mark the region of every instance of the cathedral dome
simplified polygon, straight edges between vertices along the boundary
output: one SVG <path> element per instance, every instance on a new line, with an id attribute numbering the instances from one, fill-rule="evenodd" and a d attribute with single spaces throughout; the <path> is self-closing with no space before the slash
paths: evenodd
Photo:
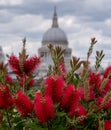
<path id="1" fill-rule="evenodd" d="M 51 28 L 44 34 L 43 39 L 42 41 L 43 45 L 49 43 L 53 44 L 54 43 L 62 43 L 67 44 L 68 42 L 67 43 L 67 38 L 65 34 L 60 28 L 55 28 L 53 27 Z"/>
<path id="2" fill-rule="evenodd" d="M 67 45 L 68 43 L 66 35 L 63 30 L 59 28 L 58 23 L 57 14 L 56 13 L 56 9 L 55 9 L 53 18 L 52 27 L 46 31 L 46 32 L 43 36 L 42 43 L 43 45 L 52 44 L 62 44 L 65 45 L 63 44 Z"/>

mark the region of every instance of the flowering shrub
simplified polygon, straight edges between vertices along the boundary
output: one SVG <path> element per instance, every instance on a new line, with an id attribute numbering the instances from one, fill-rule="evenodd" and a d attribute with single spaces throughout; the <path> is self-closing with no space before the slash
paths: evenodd
<path id="1" fill-rule="evenodd" d="M 10 57 L 8 54 L 8 64 L 12 70 L 12 72 L 17 76 L 13 80 L 8 71 L 6 64 L 2 63 L 0 65 L 0 130 L 110 130 L 111 128 L 111 66 L 107 67 L 103 74 L 98 72 L 101 62 L 104 56 L 103 51 L 96 51 L 96 57 L 95 66 L 96 72 L 93 72 L 89 67 L 90 63 L 89 58 L 92 53 L 93 47 L 97 41 L 93 37 L 91 40 L 91 44 L 87 53 L 87 57 L 86 61 L 82 61 L 78 58 L 74 57 L 70 60 L 70 68 L 69 72 L 65 67 L 64 59 L 63 55 L 65 50 L 63 50 L 59 47 L 54 48 L 51 44 L 47 47 L 51 50 L 50 51 L 54 65 L 49 67 L 49 69 L 44 77 L 42 77 L 41 83 L 38 84 L 39 80 L 35 79 L 35 75 L 38 67 L 41 62 L 41 57 L 35 56 L 30 57 L 27 55 L 25 47 L 26 41 L 24 38 L 23 42 L 23 47 L 21 52 L 17 58 L 13 53 Z M 81 66 L 82 68 L 79 74 L 77 72 Z"/>

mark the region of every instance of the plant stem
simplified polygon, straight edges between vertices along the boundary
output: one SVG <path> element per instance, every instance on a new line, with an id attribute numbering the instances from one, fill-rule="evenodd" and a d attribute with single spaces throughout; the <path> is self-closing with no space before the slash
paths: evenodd
<path id="1" fill-rule="evenodd" d="M 23 87 L 22 85 L 23 89 L 23 92 L 25 92 L 25 78 L 24 73 L 22 79 L 23 77 Z"/>
<path id="2" fill-rule="evenodd" d="M 48 130 L 52 130 L 50 128 L 50 125 L 48 121 L 47 124 Z"/>
<path id="3" fill-rule="evenodd" d="M 12 127 L 9 117 L 8 111 L 6 111 L 7 119 L 10 129 Z"/>

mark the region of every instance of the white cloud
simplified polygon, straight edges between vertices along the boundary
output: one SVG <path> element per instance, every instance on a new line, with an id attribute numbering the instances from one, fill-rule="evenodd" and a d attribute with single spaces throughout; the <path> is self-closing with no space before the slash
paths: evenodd
<path id="1" fill-rule="evenodd" d="M 91 8 L 96 9 L 101 11 L 102 10 L 107 9 L 105 8 L 109 9 L 110 7 L 111 1 L 109 0 L 96 0 L 98 1 L 92 0 L 85 0 L 85 4 L 89 10 L 89 8 Z"/>
<path id="2" fill-rule="evenodd" d="M 23 0 L 0 0 L 0 5 L 17 5 L 22 4 Z"/>
<path id="3" fill-rule="evenodd" d="M 13 18 L 10 22 L 6 23 L 0 23 L 0 32 L 3 33 L 19 33 L 19 34 L 23 32 L 25 36 L 25 33 L 32 33 L 39 32 L 37 33 L 43 32 L 50 27 L 51 27 L 51 20 L 47 19 L 46 20 L 43 16 L 39 15 L 29 15 L 25 14 L 27 15 L 21 15 L 13 17 Z"/>
<path id="4" fill-rule="evenodd" d="M 27 40 L 27 50 L 31 55 L 37 52 L 37 49 L 41 46 L 41 42 L 43 34 L 51 27 L 52 21 L 52 17 L 48 18 L 47 17 L 50 13 L 48 9 L 52 4 L 53 3 L 57 3 L 57 7 L 58 6 L 61 13 L 60 18 L 58 13 L 58 15 L 59 25 L 61 29 L 63 29 L 66 34 L 68 38 L 69 43 L 69 47 L 73 49 L 73 55 L 80 57 L 84 55 L 85 57 L 90 42 L 90 38 L 95 37 L 97 38 L 98 42 L 94 49 L 99 50 L 104 49 L 106 54 L 110 56 L 111 56 L 110 48 L 111 38 L 110 27 L 111 29 L 111 18 L 107 15 L 104 16 L 104 12 L 110 12 L 109 9 L 111 9 L 110 5 L 111 1 L 109 0 L 99 0 L 95 2 L 95 0 L 86 0 L 82 1 L 82 6 L 80 6 L 80 0 L 77 2 L 74 0 L 68 0 L 70 1 L 62 0 L 47 0 L 44 2 L 38 0 L 38 1 L 32 0 L 34 1 L 24 0 L 0 0 L 0 5 L 2 6 L 2 10 L 0 10 L 0 45 L 2 45 L 5 54 L 8 53 L 10 54 L 13 51 L 17 56 L 21 48 L 21 40 L 25 35 L 28 39 Z M 6 5 L 7 7 L 11 5 L 14 7 L 14 5 L 18 5 L 17 8 L 5 8 L 4 9 L 2 5 Z M 33 4 L 37 3 L 37 9 L 33 8 Z M 72 8 L 68 5 L 73 5 L 77 8 Z M 43 7 L 39 7 L 39 3 L 44 3 L 40 5 L 42 6 L 43 4 Z M 101 15 L 102 20 L 97 17 Z M 22 7 L 21 9 L 21 5 L 22 3 Z M 90 11 L 90 16 L 89 14 Z"/>
<path id="5" fill-rule="evenodd" d="M 11 53 L 16 54 L 14 55 L 19 56 L 19 52 L 21 52 L 22 46 L 23 45 L 22 42 L 23 37 L 19 37 L 15 35 L 8 35 L 7 37 L 3 37 L 0 39 L 1 43 L 0 46 L 4 47 L 3 48 L 3 51 L 5 55 L 5 60 L 7 60 L 6 55 L 6 54 L 11 55 Z M 27 38 L 26 47 L 27 54 L 29 54 L 29 56 L 36 55 L 38 55 L 37 50 L 41 45 L 41 41 L 40 40 L 36 41 L 31 41 L 31 40 Z"/>
<path id="6" fill-rule="evenodd" d="M 111 27 L 111 18 L 109 18 L 105 20 L 105 25 L 109 27 L 110 29 Z"/>
<path id="7" fill-rule="evenodd" d="M 96 38 L 98 42 L 97 43 L 94 47 L 93 53 L 91 57 L 95 57 L 97 49 L 99 51 L 104 50 L 105 56 L 105 57 L 102 64 L 103 66 L 107 66 L 108 62 L 108 58 L 111 57 L 111 51 L 109 50 L 111 41 L 111 37 L 106 35 L 104 35 L 105 24 L 110 25 L 110 19 L 109 19 L 106 21 L 81 21 L 77 18 L 79 17 L 72 16 L 68 15 L 70 16 L 65 16 L 60 18 L 60 24 L 63 29 L 66 33 L 68 37 L 69 45 L 69 46 L 72 50 L 73 57 L 74 56 L 79 57 L 83 59 L 84 61 L 86 58 L 88 49 L 90 45 L 90 39 L 94 37 Z M 94 64 L 95 60 L 94 58 L 91 58 L 92 63 Z"/>
<path id="8" fill-rule="evenodd" d="M 65 16 L 59 18 L 59 23 L 60 27 L 67 30 L 71 32 L 71 31 L 75 32 L 74 31 L 78 30 L 81 26 L 77 18 L 77 17 L 69 15 L 65 15 Z"/>
<path id="9" fill-rule="evenodd" d="M 47 1 L 56 3 L 57 2 L 61 2 L 66 0 L 47 0 Z"/>

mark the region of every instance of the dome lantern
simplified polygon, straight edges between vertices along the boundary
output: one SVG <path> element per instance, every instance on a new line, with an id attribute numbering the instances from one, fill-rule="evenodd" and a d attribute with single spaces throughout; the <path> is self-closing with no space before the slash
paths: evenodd
<path id="1" fill-rule="evenodd" d="M 56 7 L 55 6 L 54 12 L 52 24 L 52 27 L 58 27 L 58 19 L 56 11 Z"/>
<path id="2" fill-rule="evenodd" d="M 67 46 L 68 44 L 67 38 L 65 33 L 64 32 L 61 28 L 59 28 L 58 22 L 58 18 L 56 10 L 56 6 L 54 9 L 53 19 L 52 20 L 52 24 L 51 28 L 50 28 L 44 33 L 42 41 L 42 45 L 55 44 L 53 45 L 57 44 L 55 45 L 62 45 L 60 44 Z"/>

